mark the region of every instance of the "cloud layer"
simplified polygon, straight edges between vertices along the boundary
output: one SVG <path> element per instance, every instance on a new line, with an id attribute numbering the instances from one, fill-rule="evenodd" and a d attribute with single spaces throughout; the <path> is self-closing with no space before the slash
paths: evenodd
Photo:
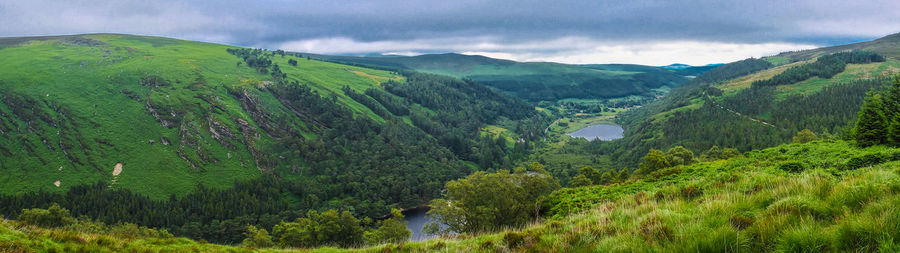
<path id="1" fill-rule="evenodd" d="M 256 47 L 275 48 L 329 54 L 468 52 L 519 60 L 559 61 L 573 63 L 600 63 L 611 62 L 653 64 L 657 65 L 678 62 L 694 64 L 721 62 L 791 50 L 871 39 L 900 31 L 900 1 L 776 1 L 651 1 L 639 0 L 616 3 L 612 1 L 487 1 L 469 0 L 447 1 L 290 1 L 284 0 L 246 1 L 142 1 L 134 0 L 60 1 L 0 1 L 0 36 L 16 36 L 108 32 L 156 35 Z"/>

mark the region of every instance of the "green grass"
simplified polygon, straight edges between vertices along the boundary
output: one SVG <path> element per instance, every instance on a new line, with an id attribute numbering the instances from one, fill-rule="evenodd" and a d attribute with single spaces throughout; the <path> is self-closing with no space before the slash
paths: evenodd
<path id="1" fill-rule="evenodd" d="M 260 106 L 270 112 L 284 108 L 272 95 L 259 90 L 271 77 L 237 63 L 240 59 L 225 52 L 230 46 L 164 38 L 108 34 L 89 35 L 52 37 L 39 40 L 20 40 L 0 48 L 0 88 L 3 92 L 0 99 L 18 97 L 34 102 L 30 105 L 13 105 L 0 102 L 0 131 L 0 145 L 11 152 L 0 163 L 0 194 L 15 194 L 34 191 L 61 192 L 74 185 L 115 180 L 113 187 L 126 188 L 159 199 L 187 193 L 199 183 L 212 187 L 228 187 L 236 180 L 244 180 L 261 174 L 249 149 L 269 144 L 274 141 L 264 133 L 250 145 L 241 136 L 237 120 L 246 120 L 259 134 L 264 132 L 229 90 L 243 91 L 255 97 Z M 395 73 L 298 58 L 298 66 L 287 64 L 289 57 L 273 56 L 273 60 L 289 77 L 309 86 L 325 97 L 333 96 L 360 117 L 367 117 L 379 122 L 385 121 L 369 109 L 343 94 L 340 87 L 347 86 L 359 92 L 369 88 L 380 88 L 379 81 L 403 79 Z M 215 123 L 236 136 L 223 140 L 235 148 L 217 142 L 210 130 Z M 142 79 L 152 76 L 165 80 L 169 84 L 154 88 L 140 84 Z M 163 118 L 173 118 L 172 126 L 166 128 L 148 110 L 148 100 Z M 316 138 L 307 125 L 299 123 L 293 128 L 307 138 Z M 111 174 L 115 163 L 124 163 L 122 174 L 115 178 Z M 178 154 L 184 148 L 186 159 L 201 164 L 196 169 Z M 15 113 L 15 106 L 26 107 L 25 116 Z M 184 138 L 196 141 L 195 145 L 181 145 Z M 34 148 L 30 151 L 24 149 L 24 143 Z M 71 147 L 65 153 L 59 146 Z M 163 146 L 163 138 L 172 144 Z M 52 183 L 60 179 L 60 188 Z M 177 116 L 167 117 L 170 112 Z"/>
<path id="2" fill-rule="evenodd" d="M 776 101 L 782 101 L 791 95 L 798 94 L 804 94 L 808 95 L 820 91 L 826 86 L 849 82 L 854 80 L 878 78 L 883 77 L 889 77 L 900 72 L 900 61 L 891 60 L 884 62 L 865 64 L 848 64 L 844 71 L 828 79 L 814 77 L 807 80 L 789 85 L 782 85 L 777 87 L 776 92 Z"/>
<path id="3" fill-rule="evenodd" d="M 776 66 L 784 65 L 785 64 L 790 63 L 791 59 L 792 58 L 786 57 L 770 56 L 772 57 L 767 57 L 761 58 L 771 63 Z"/>
<path id="4" fill-rule="evenodd" d="M 675 168 L 623 184 L 565 189 L 552 196 L 549 203 L 578 208 L 520 229 L 513 228 L 498 232 L 399 245 L 384 245 L 367 249 L 370 253 L 389 247 L 405 252 L 436 250 L 454 252 L 487 252 L 504 251 L 525 252 L 547 250 L 571 252 L 730 252 L 776 251 L 781 252 L 841 251 L 896 252 L 900 247 L 900 183 L 900 161 L 892 161 L 853 170 L 842 169 L 851 158 L 871 154 L 880 154 L 900 159 L 900 149 L 880 147 L 859 149 L 846 142 L 825 140 L 806 144 L 793 144 L 747 153 L 746 157 L 735 158 L 725 161 L 704 162 Z M 807 168 L 799 172 L 787 172 L 778 167 L 788 161 L 803 163 Z M 522 238 L 523 243 L 515 245 L 508 244 L 511 235 Z"/>

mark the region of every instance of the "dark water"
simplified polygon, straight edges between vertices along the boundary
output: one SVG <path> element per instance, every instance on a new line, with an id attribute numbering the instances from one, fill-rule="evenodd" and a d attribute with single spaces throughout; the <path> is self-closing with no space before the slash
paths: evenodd
<path id="1" fill-rule="evenodd" d="M 585 139 L 592 140 L 597 139 L 606 141 L 611 140 L 618 139 L 623 137 L 624 130 L 621 126 L 608 124 L 599 124 L 586 127 L 572 133 L 567 134 L 573 137 L 587 138 Z"/>
<path id="2" fill-rule="evenodd" d="M 412 232 L 410 237 L 410 241 L 422 241 L 435 237 L 437 236 L 424 234 L 422 230 L 425 224 L 432 222 L 431 221 L 430 215 L 427 214 L 428 208 L 414 208 L 403 212 L 404 216 L 404 221 L 407 221 L 407 228 Z"/>

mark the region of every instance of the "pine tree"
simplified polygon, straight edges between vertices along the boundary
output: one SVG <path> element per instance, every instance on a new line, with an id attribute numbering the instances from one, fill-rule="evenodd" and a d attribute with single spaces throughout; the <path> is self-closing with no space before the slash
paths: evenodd
<path id="1" fill-rule="evenodd" d="M 887 131 L 887 140 L 889 144 L 896 147 L 896 146 L 900 146 L 900 118 L 894 117 L 889 123 L 889 127 Z"/>
<path id="2" fill-rule="evenodd" d="M 900 75 L 894 78 L 891 86 L 884 92 L 883 105 L 885 118 L 887 119 L 886 123 L 888 127 L 887 134 L 888 135 L 887 139 L 888 143 L 894 146 L 900 146 Z"/>
<path id="3" fill-rule="evenodd" d="M 863 105 L 859 113 L 859 117 L 854 129 L 857 144 L 864 147 L 886 143 L 887 124 L 882 105 L 881 96 L 878 94 L 870 92 L 867 96 Z"/>

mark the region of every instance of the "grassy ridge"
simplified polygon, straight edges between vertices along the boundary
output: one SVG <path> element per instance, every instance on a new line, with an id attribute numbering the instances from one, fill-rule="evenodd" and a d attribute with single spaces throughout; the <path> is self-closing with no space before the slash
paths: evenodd
<path id="1" fill-rule="evenodd" d="M 124 187 L 157 198 L 185 194 L 199 182 L 212 187 L 226 187 L 236 179 L 252 178 L 260 173 L 255 152 L 272 141 L 265 133 L 256 138 L 242 138 L 239 133 L 264 132 L 231 91 L 247 91 L 261 107 L 269 111 L 285 110 L 272 95 L 254 89 L 266 85 L 271 77 L 236 64 L 240 60 L 225 52 L 230 46 L 162 38 L 107 34 L 41 38 L 37 40 L 2 39 L 0 53 L 0 116 L 0 152 L 4 158 L 0 163 L 1 194 L 15 194 L 30 191 L 64 191 L 68 186 L 105 180 L 114 183 L 113 187 Z M 299 59 L 297 66 L 287 64 L 289 57 L 272 57 L 273 61 L 281 66 L 284 73 L 326 96 L 332 96 L 359 116 L 381 122 L 385 121 L 366 107 L 346 96 L 340 89 L 345 86 L 358 91 L 379 87 L 379 80 L 403 79 L 394 73 L 337 64 Z M 299 123 L 293 127 L 307 138 L 316 138 L 309 127 Z M 117 163 L 124 164 L 121 174 L 113 177 L 112 172 Z M 60 187 L 53 185 L 56 180 L 60 181 Z"/>

